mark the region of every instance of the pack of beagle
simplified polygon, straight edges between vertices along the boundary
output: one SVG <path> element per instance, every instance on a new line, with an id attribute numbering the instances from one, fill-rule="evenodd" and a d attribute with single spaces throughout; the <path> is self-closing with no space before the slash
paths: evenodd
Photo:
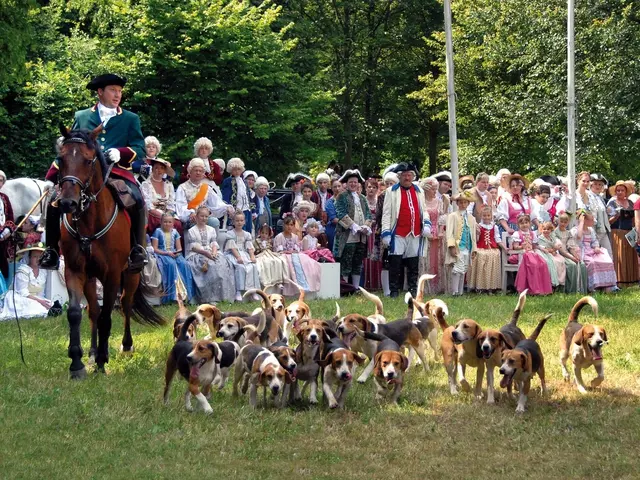
<path id="1" fill-rule="evenodd" d="M 341 316 L 338 302 L 335 316 L 328 320 L 313 318 L 302 289 L 299 298 L 287 306 L 283 297 L 277 294 L 267 295 L 261 290 L 249 290 L 245 295 L 258 295 L 263 305 L 252 312 L 221 312 L 215 305 L 203 304 L 192 314 L 180 303 L 173 324 L 174 344 L 166 361 L 163 400 L 168 403 L 171 382 L 177 371 L 189 383 L 184 398 L 186 410 L 192 411 L 191 401 L 194 396 L 203 411 L 211 413 L 211 387 L 223 389 L 234 365 L 233 396 L 249 391 L 249 404 L 255 408 L 258 404 L 258 391 L 262 386 L 264 406 L 268 405 L 269 395 L 277 408 L 302 400 L 308 388 L 308 403 L 319 404 L 318 391 L 322 392 L 326 403 L 330 409 L 344 409 L 358 367 L 368 361 L 357 380 L 362 384 L 373 374 L 376 399 L 398 403 L 413 356 L 417 354 L 426 373 L 430 371 L 425 355 L 427 345 L 440 352 L 448 379 L 450 394 L 473 389 L 465 377 L 467 367 L 477 368 L 473 394 L 478 400 L 483 398 L 482 386 L 486 370 L 488 404 L 496 403 L 495 370 L 501 375 L 500 386 L 511 399 L 514 384 L 518 392 L 516 412 L 525 412 L 532 379 L 539 376 L 543 395 L 546 390 L 545 365 L 538 338 L 550 315 L 545 315 L 527 338 L 517 324 L 526 304 L 526 290 L 520 294 L 510 320 L 498 329 L 483 329 L 474 319 L 464 318 L 449 326 L 447 320 L 449 307 L 440 299 L 424 301 L 421 293 L 430 275 L 422 275 L 418 297 L 405 296 L 408 307 L 406 317 L 389 323 L 384 316 L 384 307 L 379 297 L 361 288 L 361 295 L 373 304 L 373 313 L 368 316 L 356 312 Z M 560 361 L 565 382 L 572 378 L 566 362 L 571 358 L 574 380 L 579 392 L 585 394 L 587 390 L 582 375 L 583 370 L 593 366 L 597 376 L 590 381 L 591 389 L 600 386 L 604 380 L 603 347 L 609 342 L 603 326 L 577 323 L 581 310 L 588 305 L 597 317 L 599 304 L 591 297 L 585 296 L 575 303 L 560 337 Z M 207 325 L 210 334 L 201 340 L 196 339 L 197 325 Z M 437 349 L 438 324 L 442 330 L 440 345 Z M 290 337 L 297 341 L 297 345 L 290 345 Z"/>

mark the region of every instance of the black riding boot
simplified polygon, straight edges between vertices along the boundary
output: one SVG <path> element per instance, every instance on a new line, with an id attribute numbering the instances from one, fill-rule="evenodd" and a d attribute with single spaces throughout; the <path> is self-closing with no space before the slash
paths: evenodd
<path id="1" fill-rule="evenodd" d="M 402 255 L 388 255 L 389 263 L 389 275 L 390 297 L 394 298 L 398 297 L 399 293 L 403 286 L 404 280 L 404 275 L 403 260 Z"/>
<path id="2" fill-rule="evenodd" d="M 417 294 L 417 285 L 419 273 L 419 257 L 413 257 L 404 259 L 404 263 L 406 267 L 407 271 L 407 278 L 408 290 L 412 295 L 415 298 Z"/>
<path id="3" fill-rule="evenodd" d="M 144 248 L 146 236 L 146 224 L 147 216 L 145 206 L 136 206 L 127 210 L 131 218 L 131 227 L 133 247 L 129 255 L 128 262 L 128 271 L 135 273 L 140 272 L 148 262 L 147 250 Z"/>
<path id="4" fill-rule="evenodd" d="M 40 268 L 47 270 L 57 270 L 59 267 L 59 252 L 60 230 L 60 223 L 61 213 L 58 207 L 49 204 L 47 209 L 46 222 L 46 249 L 40 259 L 39 264 Z"/>

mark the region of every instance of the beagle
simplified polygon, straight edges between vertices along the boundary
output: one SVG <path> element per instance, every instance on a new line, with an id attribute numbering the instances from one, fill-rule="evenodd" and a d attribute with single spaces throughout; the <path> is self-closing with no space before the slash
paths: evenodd
<path id="1" fill-rule="evenodd" d="M 295 330 L 297 324 L 303 320 L 311 318 L 311 311 L 309 306 L 304 301 L 305 293 L 302 287 L 289 280 L 290 282 L 295 284 L 299 290 L 299 299 L 289 304 L 285 309 L 285 317 L 287 322 L 292 325 Z"/>
<path id="2" fill-rule="evenodd" d="M 478 323 L 471 319 L 462 319 L 453 326 L 449 326 L 445 319 L 442 307 L 436 307 L 435 312 L 436 317 L 443 331 L 441 342 L 441 349 L 444 363 L 448 376 L 448 381 L 450 389 L 450 393 L 454 395 L 458 394 L 458 380 L 464 391 L 470 391 L 470 386 L 465 377 L 466 366 L 477 368 L 476 376 L 475 395 L 478 399 L 482 398 L 482 381 L 484 374 L 484 359 L 477 355 L 477 342 L 482 330 Z"/>
<path id="3" fill-rule="evenodd" d="M 264 397 L 263 399 L 265 408 L 267 404 L 267 389 L 269 389 L 273 397 L 275 406 L 281 407 L 284 403 L 278 400 L 284 390 L 284 386 L 292 380 L 290 373 L 283 368 L 274 354 L 266 348 L 262 346 L 253 344 L 248 344 L 241 349 L 238 361 L 235 370 L 235 375 L 233 387 L 233 396 L 238 396 L 238 383 L 243 379 L 242 392 L 245 394 L 250 385 L 250 404 L 253 408 L 257 408 L 257 391 L 259 386 L 263 386 Z"/>
<path id="4" fill-rule="evenodd" d="M 338 408 L 343 409 L 347 394 L 352 385 L 353 376 L 355 373 L 356 364 L 362 364 L 362 358 L 357 355 L 347 347 L 345 343 L 336 336 L 324 344 L 322 360 L 319 361 L 319 365 L 323 368 L 323 390 L 325 398 L 328 402 L 329 408 L 333 409 Z"/>
<path id="5" fill-rule="evenodd" d="M 544 358 L 540 348 L 536 340 L 545 324 L 552 315 L 546 315 L 539 323 L 533 333 L 526 339 L 520 341 L 513 349 L 505 350 L 502 353 L 502 363 L 499 372 L 503 377 L 500 383 L 501 388 L 510 388 L 514 380 L 517 382 L 519 394 L 516 413 L 524 413 L 528 394 L 530 389 L 531 380 L 536 373 L 539 376 L 541 384 L 542 394 L 546 393 Z"/>
<path id="6" fill-rule="evenodd" d="M 510 322 L 504 325 L 498 330 L 491 329 L 482 331 L 478 337 L 478 356 L 484 359 L 486 369 L 487 385 L 487 403 L 491 404 L 495 403 L 494 369 L 499 368 L 502 363 L 502 353 L 503 349 L 513 349 L 518 342 L 525 339 L 525 335 L 517 325 L 518 320 L 525 303 L 527 290 L 524 290 L 520 295 L 518 301 L 511 318 Z"/>
<path id="7" fill-rule="evenodd" d="M 291 333 L 292 324 L 288 322 L 287 318 L 285 314 L 285 297 L 280 294 L 270 294 L 268 296 L 272 306 L 275 320 L 282 330 L 284 338 L 288 339 Z"/>
<path id="8" fill-rule="evenodd" d="M 403 319 L 392 322 L 388 324 L 376 324 L 360 314 L 348 314 L 339 325 L 338 330 L 346 344 L 350 346 L 352 341 L 356 336 L 359 330 L 366 332 L 383 335 L 395 341 L 399 345 L 414 349 L 422 362 L 425 372 L 428 371 L 428 367 L 425 356 L 425 349 L 421 333 L 417 326 L 409 319 Z M 377 349 L 377 344 L 375 340 L 367 339 L 363 346 L 364 353 L 370 360 L 367 366 L 357 381 L 364 384 L 374 369 L 374 359 Z"/>
<path id="9" fill-rule="evenodd" d="M 191 314 L 186 308 L 180 295 L 176 295 L 177 301 L 179 307 L 174 316 L 173 331 L 174 343 L 178 341 L 182 327 L 185 321 Z M 196 325 L 201 320 L 197 319 L 194 323 L 190 324 L 186 333 L 186 339 L 189 341 L 194 341 L 196 338 Z"/>
<path id="10" fill-rule="evenodd" d="M 326 325 L 322 320 L 314 319 L 309 319 L 298 323 L 294 328 L 297 337 L 300 343 L 296 350 L 296 359 L 299 365 L 297 379 L 304 383 L 301 392 L 298 388 L 298 382 L 294 386 L 294 396 L 295 400 L 300 400 L 308 387 L 310 388 L 310 394 L 309 398 L 311 404 L 317 404 L 318 374 L 320 370 L 318 363 L 323 347 L 323 343 L 326 335 L 325 331 Z"/>
<path id="11" fill-rule="evenodd" d="M 423 302 L 424 291 L 428 281 L 437 277 L 433 274 L 422 274 L 418 280 L 418 284 L 416 296 L 415 301 L 422 305 L 424 310 L 428 312 L 428 309 L 424 307 Z"/>
<path id="12" fill-rule="evenodd" d="M 296 358 L 296 351 L 288 345 L 285 341 L 279 341 L 269 347 L 269 349 L 276 357 L 281 366 L 291 375 L 291 383 L 285 385 L 285 389 L 282 394 L 281 402 L 286 404 L 287 400 L 292 404 L 295 399 L 295 385 L 297 385 L 297 376 L 298 372 Z"/>
<path id="13" fill-rule="evenodd" d="M 223 389 L 228 379 L 231 367 L 234 365 L 239 355 L 240 349 L 239 345 L 235 342 L 231 341 L 224 341 L 217 344 L 220 349 L 221 353 L 219 368 L 219 375 L 214 379 L 213 383 L 219 390 Z"/>
<path id="14" fill-rule="evenodd" d="M 231 317 L 223 318 L 217 333 L 217 337 L 221 337 L 225 340 L 236 342 L 241 348 L 247 343 L 261 343 L 262 335 L 266 327 L 266 315 L 262 309 L 258 315 L 258 324 L 249 323 L 250 317 L 245 318 L 235 317 Z"/>
<path id="15" fill-rule="evenodd" d="M 215 338 L 222 319 L 222 314 L 220 310 L 214 305 L 205 303 L 199 306 L 196 311 L 202 317 L 204 321 L 207 325 L 209 329 L 209 334 L 211 338 Z"/>
<path id="16" fill-rule="evenodd" d="M 407 315 L 419 329 L 421 333 L 425 347 L 428 343 L 434 351 L 434 359 L 438 360 L 439 357 L 437 343 L 437 326 L 434 313 L 437 306 L 441 307 L 446 316 L 448 313 L 448 309 L 446 305 L 442 300 L 436 299 L 431 300 L 425 304 L 421 304 L 414 299 L 409 291 L 405 295 L 405 302 L 408 306 Z M 415 353 L 412 349 L 409 352 L 409 367 L 413 364 Z"/>
<path id="17" fill-rule="evenodd" d="M 369 292 L 362 287 L 358 287 L 362 295 L 366 298 L 374 303 L 375 309 L 373 314 L 366 317 L 373 322 L 377 324 L 387 324 L 386 319 L 384 316 L 384 308 L 382 302 L 379 297 Z"/>
<path id="18" fill-rule="evenodd" d="M 579 313 L 585 305 L 590 305 L 596 317 L 598 313 L 598 304 L 594 298 L 587 296 L 580 299 L 574 306 L 569 316 L 567 325 L 560 336 L 560 360 L 565 381 L 570 382 L 570 374 L 566 366 L 567 359 L 571 356 L 576 384 L 579 392 L 585 394 L 587 390 L 582 377 L 582 369 L 587 368 L 593 365 L 597 373 L 597 377 L 592 380 L 590 386 L 594 388 L 600 385 L 604 380 L 604 370 L 602 348 L 608 341 L 607 333 L 603 327 L 593 324 L 581 325 L 578 321 Z"/>
<path id="19" fill-rule="evenodd" d="M 190 397 L 195 396 L 205 413 L 210 414 L 214 411 L 205 397 L 209 394 L 212 382 L 219 374 L 219 366 L 222 353 L 217 343 L 207 340 L 202 340 L 192 344 L 187 337 L 188 328 L 198 319 L 199 315 L 195 314 L 188 317 L 182 326 L 181 332 L 168 357 L 165 370 L 165 386 L 163 396 L 165 404 L 168 404 L 170 386 L 176 371 L 179 371 L 183 378 L 188 381 L 188 388 L 185 394 L 185 406 L 188 411 L 193 411 Z"/>
<path id="20" fill-rule="evenodd" d="M 385 337 L 378 345 L 377 352 L 374 358 L 374 367 L 373 372 L 377 390 L 376 399 L 381 400 L 391 393 L 389 399 L 394 404 L 397 402 L 402 390 L 404 373 L 407 369 L 409 365 L 409 360 L 400 351 L 399 345 L 394 341 Z"/>

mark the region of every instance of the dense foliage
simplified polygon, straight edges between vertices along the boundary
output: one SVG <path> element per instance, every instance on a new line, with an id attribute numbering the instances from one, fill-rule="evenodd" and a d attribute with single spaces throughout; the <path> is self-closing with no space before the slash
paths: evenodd
<path id="1" fill-rule="evenodd" d="M 4 61 L 0 74 L 0 167 L 10 175 L 42 176 L 52 158 L 58 123 L 70 123 L 74 111 L 96 101 L 84 86 L 92 76 L 109 70 L 129 77 L 123 105 L 141 115 L 144 135 L 156 135 L 164 145 L 162 156 L 180 165 L 191 158 L 194 139 L 207 135 L 214 141 L 214 155 L 227 159 L 235 155 L 279 183 L 291 169 L 323 170 L 332 161 L 372 172 L 393 161 L 414 160 L 426 174 L 449 166 L 442 5 L 436 0 L 110 0 L 0 0 L 0 52 Z M 454 34 L 461 172 L 494 171 L 503 166 L 528 174 L 564 172 L 566 151 L 566 2 L 562 0 L 454 0 Z M 632 0 L 578 0 L 576 14 L 578 125 L 578 169 L 598 170 L 615 177 L 638 176 L 640 89 L 640 12 Z"/>

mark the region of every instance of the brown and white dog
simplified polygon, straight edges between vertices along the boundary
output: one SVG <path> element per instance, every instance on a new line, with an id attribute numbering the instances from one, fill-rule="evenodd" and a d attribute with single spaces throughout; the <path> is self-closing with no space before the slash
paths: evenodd
<path id="1" fill-rule="evenodd" d="M 478 323 L 471 319 L 462 319 L 453 326 L 447 325 L 442 307 L 436 307 L 435 312 L 436 317 L 443 331 L 441 342 L 441 349 L 444 363 L 448 376 L 448 380 L 451 394 L 458 394 L 458 381 L 464 391 L 471 391 L 470 386 L 465 377 L 466 366 L 477 368 L 476 376 L 475 395 L 478 399 L 482 399 L 482 382 L 485 368 L 484 359 L 477 354 L 478 346 L 477 342 L 482 330 Z"/>
<path id="2" fill-rule="evenodd" d="M 481 332 L 478 337 L 478 356 L 481 356 L 485 362 L 487 382 L 487 403 L 491 404 L 495 403 L 495 391 L 494 368 L 500 368 L 502 361 L 502 353 L 503 349 L 513 349 L 518 342 L 525 339 L 525 335 L 516 324 L 518 320 L 526 301 L 526 297 L 527 289 L 520 294 L 518 301 L 511 318 L 510 322 L 504 325 L 498 330 L 489 329 Z"/>
<path id="3" fill-rule="evenodd" d="M 165 375 L 165 386 L 163 396 L 166 405 L 168 402 L 170 385 L 175 374 L 178 370 L 183 378 L 188 381 L 188 388 L 185 394 L 185 406 L 188 411 L 193 411 L 190 397 L 195 396 L 205 413 L 210 414 L 214 411 L 205 397 L 209 394 L 212 382 L 219 374 L 219 366 L 222 354 L 217 343 L 207 340 L 202 340 L 192 344 L 187 335 L 189 327 L 198 320 L 198 315 L 189 315 L 183 324 L 177 341 L 174 345 L 166 362 Z"/>
<path id="4" fill-rule="evenodd" d="M 296 400 L 301 399 L 305 392 L 307 387 L 311 388 L 309 399 L 311 404 L 317 404 L 318 374 L 320 370 L 318 362 L 320 360 L 324 342 L 326 335 L 325 331 L 326 325 L 322 320 L 316 319 L 309 319 L 300 322 L 293 328 L 300 343 L 296 350 L 296 358 L 298 365 L 298 373 L 297 377 L 298 381 L 294 387 L 294 395 Z M 299 385 L 298 382 L 303 382 L 302 392 L 298 389 Z"/>
<path id="5" fill-rule="evenodd" d="M 581 325 L 578 321 L 579 314 L 584 306 L 590 305 L 595 315 L 598 315 L 598 305 L 595 299 L 589 296 L 585 296 L 576 303 L 570 313 L 567 324 L 560 337 L 560 359 L 564 380 L 570 382 L 570 374 L 566 366 L 567 359 L 571 356 L 576 384 L 580 393 L 587 393 L 582 376 L 582 369 L 587 368 L 593 365 L 598 375 L 591 382 L 592 389 L 598 386 L 604 381 L 604 369 L 602 351 L 602 347 L 608 343 L 607 333 L 603 327 L 593 324 Z"/>
<path id="6" fill-rule="evenodd" d="M 209 329 L 209 334 L 211 338 L 215 338 L 222 319 L 222 312 L 214 305 L 205 303 L 199 306 L 196 311 L 203 319 Z"/>
<path id="7" fill-rule="evenodd" d="M 276 322 L 280 327 L 282 329 L 284 338 L 288 339 L 291 333 L 292 328 L 292 324 L 288 321 L 285 312 L 286 301 L 284 296 L 280 294 L 270 294 L 268 296 L 272 306 Z"/>
<path id="8" fill-rule="evenodd" d="M 421 360 L 426 373 L 429 368 L 426 361 L 424 344 L 421 332 L 411 319 L 402 319 L 386 324 L 377 324 L 360 314 L 348 314 L 338 326 L 338 330 L 346 344 L 350 346 L 352 342 L 358 335 L 358 331 L 368 332 L 385 336 L 393 340 L 401 346 L 414 349 Z M 358 383 L 364 383 L 372 373 L 374 368 L 374 360 L 377 350 L 377 342 L 367 338 L 362 348 L 370 361 L 365 369 L 358 379 Z"/>
<path id="9" fill-rule="evenodd" d="M 436 307 L 440 307 L 445 317 L 448 315 L 448 308 L 444 301 L 437 299 L 433 299 L 426 303 L 420 303 L 413 298 L 410 292 L 405 293 L 405 302 L 408 305 L 407 318 L 411 318 L 421 332 L 425 346 L 428 344 L 434 350 L 434 359 L 437 361 L 439 357 L 439 350 L 437 342 L 437 320 L 435 314 Z M 412 350 L 409 351 L 409 367 L 413 364 L 415 352 Z"/>
<path id="10" fill-rule="evenodd" d="M 257 408 L 257 391 L 259 386 L 263 386 L 264 396 L 264 406 L 267 407 L 267 388 L 271 392 L 275 405 L 279 407 L 283 406 L 283 402 L 278 397 L 284 393 L 284 388 L 287 383 L 291 383 L 292 379 L 290 373 L 283 368 L 274 354 L 266 348 L 259 345 L 251 344 L 247 344 L 241 349 L 239 358 L 236 365 L 234 382 L 233 387 L 233 395 L 238 396 L 238 383 L 243 379 L 242 392 L 244 395 L 250 385 L 250 404 L 253 408 Z"/>
<path id="11" fill-rule="evenodd" d="M 353 375 L 355 374 L 356 364 L 362 364 L 363 359 L 349 349 L 342 340 L 335 336 L 330 341 L 325 342 L 322 357 L 318 364 L 323 368 L 323 388 L 324 396 L 327 401 L 330 408 L 333 409 L 338 408 L 343 409 L 347 394 L 352 385 Z"/>
<path id="12" fill-rule="evenodd" d="M 545 324 L 552 315 L 546 315 L 540 322 L 532 334 L 526 339 L 520 341 L 513 349 L 503 350 L 502 355 L 502 363 L 499 372 L 503 377 L 500 383 L 500 387 L 510 389 L 514 380 L 518 385 L 519 395 L 516 413 L 524 413 L 530 386 L 531 380 L 535 374 L 538 374 L 541 384 L 542 394 L 546 393 L 544 358 L 540 348 L 536 340 Z"/>
<path id="13" fill-rule="evenodd" d="M 176 295 L 177 301 L 179 307 L 174 316 L 173 328 L 173 332 L 174 342 L 177 342 L 180 337 L 180 333 L 182 329 L 182 326 L 186 320 L 191 314 L 186 308 L 180 295 Z M 198 318 L 194 323 L 190 324 L 186 333 L 186 339 L 189 341 L 195 341 L 197 336 L 196 329 L 197 324 L 201 320 Z"/>
<path id="14" fill-rule="evenodd" d="M 302 287 L 291 281 L 289 281 L 298 287 L 299 291 L 299 296 L 297 300 L 288 305 L 285 309 L 285 318 L 288 323 L 286 326 L 290 333 L 292 327 L 295 329 L 297 324 L 303 320 L 311 318 L 311 311 L 309 306 L 304 301 L 305 293 Z"/>
<path id="15" fill-rule="evenodd" d="M 217 337 L 221 337 L 225 340 L 236 342 L 241 347 L 248 343 L 256 343 L 260 345 L 263 333 L 266 328 L 266 316 L 263 310 L 260 310 L 257 316 L 258 325 L 249 322 L 249 317 L 245 318 L 237 317 L 231 317 L 223 318 L 217 333 Z M 253 317 L 251 320 L 255 320 Z"/>
<path id="16" fill-rule="evenodd" d="M 409 366 L 409 360 L 400 351 L 399 345 L 391 339 L 383 338 L 378 346 L 376 355 L 374 358 L 374 368 L 373 372 L 377 390 L 376 397 L 379 401 L 383 399 L 391 392 L 389 398 L 392 403 L 397 403 L 402 390 L 404 374 Z"/>

